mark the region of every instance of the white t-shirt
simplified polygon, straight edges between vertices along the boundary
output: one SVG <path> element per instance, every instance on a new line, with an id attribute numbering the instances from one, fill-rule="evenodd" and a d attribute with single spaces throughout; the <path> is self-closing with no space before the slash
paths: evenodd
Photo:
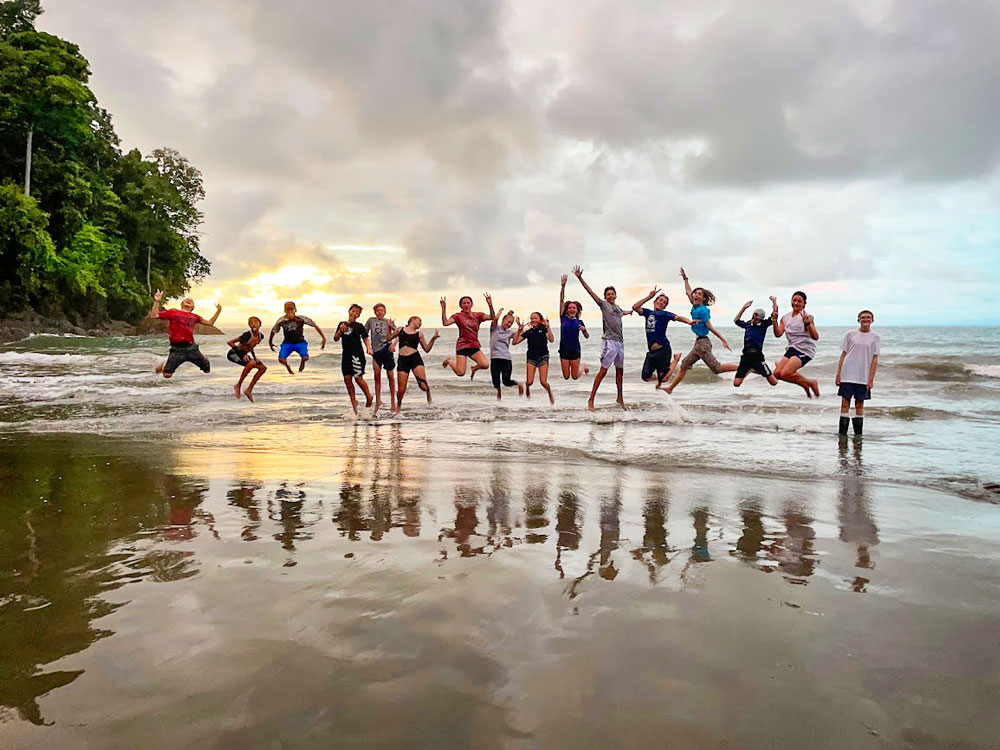
<path id="1" fill-rule="evenodd" d="M 781 319 L 787 341 L 789 347 L 794 348 L 804 355 L 811 357 L 815 356 L 816 348 L 816 344 L 807 331 L 803 322 L 803 315 L 790 312 L 784 315 Z"/>
<path id="2" fill-rule="evenodd" d="M 841 383 L 867 384 L 873 357 L 878 356 L 880 352 L 880 336 L 872 331 L 866 332 L 854 330 L 845 334 L 842 343 L 842 350 L 846 355 L 841 370 Z"/>

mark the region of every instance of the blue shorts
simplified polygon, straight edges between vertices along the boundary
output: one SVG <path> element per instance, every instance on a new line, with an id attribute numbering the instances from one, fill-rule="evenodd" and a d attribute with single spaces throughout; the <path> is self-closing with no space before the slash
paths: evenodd
<path id="1" fill-rule="evenodd" d="M 280 347 L 278 356 L 279 360 L 284 360 L 292 353 L 297 353 L 303 359 L 308 358 L 308 342 L 301 342 L 299 343 L 282 343 Z"/>
<path id="2" fill-rule="evenodd" d="M 871 399 L 871 391 L 865 384 L 853 383 L 842 383 L 839 387 L 838 393 L 841 398 L 849 400 L 853 398 L 856 402 L 862 402 Z"/>
<path id="3" fill-rule="evenodd" d="M 788 358 L 796 357 L 800 359 L 802 368 L 803 367 L 808 364 L 813 357 L 802 353 L 794 347 L 790 347 L 785 350 L 784 357 Z"/>
<path id="4" fill-rule="evenodd" d="M 372 356 L 375 364 L 382 369 L 389 371 L 395 370 L 396 366 L 395 358 L 389 348 L 386 346 L 374 352 Z"/>

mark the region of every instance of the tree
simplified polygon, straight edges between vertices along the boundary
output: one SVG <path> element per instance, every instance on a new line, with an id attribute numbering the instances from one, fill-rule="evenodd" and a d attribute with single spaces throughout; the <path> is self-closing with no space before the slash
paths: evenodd
<path id="1" fill-rule="evenodd" d="M 0 38 L 6 39 L 10 34 L 34 30 L 34 20 L 42 11 L 40 0 L 7 0 L 0 3 Z"/>
<path id="2" fill-rule="evenodd" d="M 48 218 L 33 199 L 23 194 L 14 183 L 6 182 L 0 185 L 0 267 L 3 277 L 0 281 L 0 309 L 24 305 L 27 294 L 40 291 L 50 281 L 56 262 L 55 247 L 46 230 Z"/>

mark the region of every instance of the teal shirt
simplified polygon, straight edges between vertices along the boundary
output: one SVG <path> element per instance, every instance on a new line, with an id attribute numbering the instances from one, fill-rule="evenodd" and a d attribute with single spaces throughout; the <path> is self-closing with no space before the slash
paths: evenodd
<path id="1" fill-rule="evenodd" d="M 694 322 L 690 327 L 697 337 L 706 337 L 710 334 L 707 324 L 710 319 L 710 311 L 708 307 L 704 305 L 694 305 L 691 311 L 691 317 Z"/>

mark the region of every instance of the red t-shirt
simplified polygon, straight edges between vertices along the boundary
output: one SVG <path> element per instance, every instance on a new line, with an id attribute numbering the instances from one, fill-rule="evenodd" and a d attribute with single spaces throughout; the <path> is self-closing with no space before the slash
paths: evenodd
<path id="1" fill-rule="evenodd" d="M 168 331 L 169 344 L 194 344 L 194 326 L 202 320 L 199 315 L 181 310 L 172 309 L 160 311 L 157 317 L 169 320 Z"/>
<path id="2" fill-rule="evenodd" d="M 457 312 L 453 317 L 459 330 L 459 335 L 456 344 L 456 350 L 471 348 L 480 348 L 480 344 L 478 334 L 478 330 L 481 323 L 487 316 L 482 312 L 471 313 Z"/>

